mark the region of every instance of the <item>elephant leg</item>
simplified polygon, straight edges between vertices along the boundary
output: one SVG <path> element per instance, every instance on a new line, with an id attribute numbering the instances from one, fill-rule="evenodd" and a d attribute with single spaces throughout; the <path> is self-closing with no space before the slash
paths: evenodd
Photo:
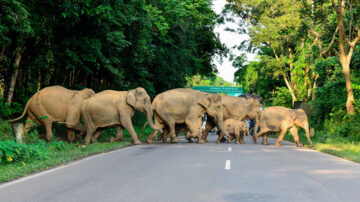
<path id="1" fill-rule="evenodd" d="M 100 136 L 103 130 L 104 129 L 99 129 L 101 128 L 97 129 L 95 133 L 92 137 L 91 140 L 93 143 L 97 143 L 97 140 L 99 136 Z"/>
<path id="2" fill-rule="evenodd" d="M 53 123 L 52 121 L 48 119 L 43 119 L 45 120 L 42 120 L 43 125 L 44 125 L 46 130 L 46 134 L 45 138 L 48 143 L 51 139 L 52 135 L 52 123 Z"/>
<path id="3" fill-rule="evenodd" d="M 240 144 L 240 134 L 239 133 L 235 133 L 235 142 L 236 144 Z"/>
<path id="4" fill-rule="evenodd" d="M 209 123 L 212 121 L 207 121 L 205 127 L 204 131 L 203 132 L 203 140 L 207 142 L 207 137 L 209 132 L 213 129 L 215 124 Z"/>
<path id="5" fill-rule="evenodd" d="M 66 126 L 68 129 L 72 129 L 80 132 L 80 139 L 83 136 L 86 131 L 86 128 L 81 124 L 79 120 L 80 118 L 80 112 L 79 110 L 75 110 L 71 108 L 70 108 L 67 116 L 65 122 L 66 120 Z M 70 133 L 69 135 L 68 133 L 68 139 L 70 135 L 71 139 L 72 138 Z M 75 135 L 75 131 L 73 134 Z"/>
<path id="6" fill-rule="evenodd" d="M 165 125 L 164 124 L 160 122 L 160 118 L 155 112 L 154 114 L 155 126 L 158 128 L 164 129 Z M 149 136 L 146 142 L 151 144 L 152 143 L 154 142 L 155 136 L 156 136 L 158 132 L 157 130 L 153 130 L 151 134 Z"/>
<path id="7" fill-rule="evenodd" d="M 253 140 L 255 144 L 256 143 L 258 138 L 265 134 L 265 133 L 269 132 L 269 129 L 266 127 L 262 127 L 258 133 L 256 135 L 256 132 L 253 136 Z"/>
<path id="8" fill-rule="evenodd" d="M 244 132 L 242 132 L 244 131 L 240 132 L 239 137 L 240 144 L 245 144 L 244 139 Z"/>
<path id="9" fill-rule="evenodd" d="M 85 139 L 85 144 L 88 145 L 89 144 L 93 134 L 95 133 L 96 129 L 97 128 L 87 128 Z"/>
<path id="10" fill-rule="evenodd" d="M 164 127 L 162 136 L 161 135 L 158 137 L 162 137 L 162 144 L 163 142 L 164 144 L 167 143 L 167 138 L 169 131 L 168 127 Z"/>
<path id="11" fill-rule="evenodd" d="M 73 129 L 67 128 L 67 138 L 69 143 L 73 142 L 75 139 L 75 131 Z"/>
<path id="12" fill-rule="evenodd" d="M 170 135 L 171 143 L 175 143 L 179 141 L 180 140 L 176 137 L 175 128 L 175 120 L 172 120 L 170 117 L 168 120 L 168 124 Z M 165 139 L 165 136 L 164 137 Z M 166 137 L 167 139 L 167 136 Z"/>
<path id="13" fill-rule="evenodd" d="M 280 135 L 279 135 L 275 144 L 275 146 L 280 146 L 280 144 L 282 141 L 285 134 L 287 130 L 284 128 L 283 127 L 280 131 Z"/>
<path id="14" fill-rule="evenodd" d="M 301 147 L 304 146 L 300 143 L 298 133 L 296 126 L 294 126 L 290 128 L 290 132 L 292 135 L 297 146 L 297 147 Z"/>
<path id="15" fill-rule="evenodd" d="M 262 144 L 265 145 L 269 145 L 268 141 L 267 140 L 267 133 L 268 133 L 268 132 L 263 135 Z"/>
<path id="16" fill-rule="evenodd" d="M 228 137 L 228 142 L 232 142 L 234 139 L 234 135 L 230 135 L 229 139 Z M 236 140 L 236 135 L 235 138 Z"/>
<path id="17" fill-rule="evenodd" d="M 110 139 L 110 142 L 121 141 L 123 137 L 124 132 L 124 128 L 121 126 L 117 126 L 117 135 L 114 139 L 112 136 Z"/>
<path id="18" fill-rule="evenodd" d="M 187 125 L 190 131 L 190 135 L 186 138 L 193 138 L 197 137 L 198 138 L 196 142 L 199 143 L 205 143 L 205 142 L 202 136 L 201 129 L 201 115 L 199 118 L 198 116 L 196 120 L 191 120 L 187 119 L 186 122 Z"/>
<path id="19" fill-rule="evenodd" d="M 124 114 L 124 116 L 121 116 L 121 123 L 124 128 L 127 129 L 127 130 L 131 136 L 133 140 L 133 144 L 141 144 L 141 142 L 140 142 L 134 129 L 133 126 L 131 119 L 131 115 L 129 114 Z"/>

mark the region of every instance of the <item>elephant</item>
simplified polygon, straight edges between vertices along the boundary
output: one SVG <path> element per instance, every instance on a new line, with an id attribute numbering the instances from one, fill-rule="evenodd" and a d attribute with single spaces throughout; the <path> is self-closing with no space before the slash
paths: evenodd
<path id="1" fill-rule="evenodd" d="M 235 97 L 226 95 L 221 97 L 222 107 L 223 120 L 232 119 L 233 119 L 241 121 L 245 120 L 246 118 L 255 120 L 255 128 L 259 127 L 258 126 L 261 110 L 261 106 L 259 101 L 255 99 L 251 98 Z M 206 123 L 205 129 L 203 133 L 203 139 L 206 141 L 208 133 L 215 127 L 215 123 L 213 119 L 209 117 Z M 217 143 L 220 143 L 224 136 L 220 132 L 220 134 L 217 140 Z"/>
<path id="2" fill-rule="evenodd" d="M 269 107 L 265 109 L 261 112 L 260 119 L 260 131 L 255 134 L 255 142 L 260 136 L 264 135 L 263 140 L 263 144 L 268 144 L 266 138 L 266 134 L 271 131 L 276 132 L 281 132 L 275 144 L 276 146 L 280 146 L 280 144 L 284 136 L 289 128 L 291 133 L 297 146 L 299 147 L 304 146 L 299 142 L 298 131 L 296 126 L 299 126 L 305 130 L 307 139 L 310 145 L 312 145 L 312 141 L 311 141 L 309 133 L 309 129 L 308 118 L 304 110 L 300 109 L 291 109 L 283 107 L 277 106 L 272 106 L 274 107 Z"/>
<path id="3" fill-rule="evenodd" d="M 25 116 L 26 112 L 28 113 L 27 120 L 25 126 L 25 133 L 28 133 L 35 124 L 44 125 L 46 130 L 46 135 L 45 137 L 46 141 L 50 141 L 52 136 L 52 122 L 66 122 L 68 142 L 71 142 L 75 135 L 75 130 L 80 132 L 80 137 L 85 133 L 85 129 L 83 125 L 79 122 L 80 116 L 80 110 L 85 100 L 93 96 L 95 93 L 92 89 L 86 88 L 80 91 L 76 90 L 70 90 L 60 86 L 50 86 L 41 90 L 33 95 L 27 103 L 21 116 L 17 118 L 9 121 L 13 122 L 19 120 Z M 25 134 L 23 140 L 26 141 Z"/>
<path id="4" fill-rule="evenodd" d="M 150 97 L 144 88 L 139 87 L 128 91 L 122 91 L 106 90 L 96 94 L 85 101 L 81 109 L 81 114 L 87 131 L 85 139 L 85 144 L 90 144 L 91 137 L 94 142 L 105 127 L 116 126 L 117 128 L 117 134 L 116 138 L 111 140 L 114 141 L 121 140 L 124 128 L 128 130 L 133 140 L 133 144 L 141 144 L 133 127 L 132 121 L 131 119 L 134 114 L 134 111 L 137 110 L 146 114 L 148 122 L 151 128 L 162 131 L 161 129 L 155 127 L 152 120 L 153 114 Z"/>
<path id="5" fill-rule="evenodd" d="M 180 131 L 186 136 L 186 135 L 189 131 L 186 124 L 182 123 L 184 124 L 176 124 L 175 127 L 175 131 L 177 137 Z M 162 143 L 167 143 L 167 136 L 169 132 L 169 127 L 165 126 L 163 129 L 163 134 L 158 136 L 158 140 L 162 140 Z M 193 143 L 194 142 L 190 139 L 192 138 L 189 138 L 187 139 L 189 143 Z"/>
<path id="6" fill-rule="evenodd" d="M 234 134 L 236 140 L 236 144 L 245 144 L 244 139 L 244 135 L 250 136 L 249 135 L 249 129 L 247 124 L 243 121 L 241 121 L 233 119 L 228 119 L 224 121 L 224 126 L 226 131 L 230 134 Z M 233 138 L 233 136 L 232 135 L 229 139 L 229 142 L 232 142 Z"/>
<path id="7" fill-rule="evenodd" d="M 214 123 L 221 129 L 223 129 L 223 125 L 221 99 L 219 95 L 202 92 L 184 88 L 175 89 L 169 90 L 157 95 L 154 99 L 152 105 L 153 110 L 154 110 L 155 126 L 159 128 L 169 127 L 171 142 L 174 143 L 178 141 L 175 131 L 175 125 L 185 123 L 189 131 L 187 132 L 186 139 L 198 137 L 197 143 L 205 143 L 202 137 L 201 130 L 201 115 L 205 112 L 214 119 Z M 155 137 L 158 131 L 154 130 L 149 136 L 147 140 L 148 143 L 153 143 Z M 223 130 L 226 136 L 230 136 Z"/>

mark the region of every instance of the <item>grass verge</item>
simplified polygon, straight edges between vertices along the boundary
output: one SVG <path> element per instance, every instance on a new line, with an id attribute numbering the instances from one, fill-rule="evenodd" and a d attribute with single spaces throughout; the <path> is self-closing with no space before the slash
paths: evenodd
<path id="1" fill-rule="evenodd" d="M 321 132 L 316 133 L 311 139 L 313 143 L 313 146 L 309 146 L 304 132 L 299 130 L 299 134 L 300 142 L 303 143 L 307 147 L 315 150 L 335 156 L 339 157 L 355 162 L 360 163 L 360 143 L 355 141 L 348 140 L 347 138 L 341 137 L 335 137 L 331 135 Z M 287 133 L 283 139 L 291 142 L 294 142 L 292 135 L 288 133 Z M 271 137 L 277 138 L 276 134 Z"/>
<path id="2" fill-rule="evenodd" d="M 76 160 L 92 155 L 111 151 L 132 145 L 130 136 L 125 129 L 123 140 L 120 142 L 109 142 L 110 137 L 116 136 L 116 128 L 109 128 L 104 130 L 98 140 L 98 143 L 93 143 L 86 146 L 82 144 L 83 142 L 69 144 L 69 143 L 53 139 L 53 140 L 48 143 L 38 138 L 38 132 L 35 130 L 27 135 L 28 145 L 31 146 L 42 146 L 39 150 L 43 157 L 39 158 L 31 157 L 25 160 L 15 160 L 16 153 L 20 152 L 16 150 L 9 151 L 11 150 L 6 151 L 7 148 L 2 148 L 4 152 L 0 157 L 2 156 L 3 160 L 0 164 L 0 183 L 3 183 L 41 171 L 56 167 L 67 163 Z M 7 123 L 0 121 L 0 126 L 3 130 L 0 133 L 0 141 L 5 141 L 12 140 L 13 138 L 10 126 L 6 126 Z M 142 142 L 146 141 L 148 134 L 153 130 L 149 127 L 144 129 L 144 134 L 141 140 Z M 138 135 L 141 129 L 139 127 L 134 127 Z M 64 136 L 64 134 L 54 134 L 55 137 L 59 137 Z M 60 129 L 59 131 L 66 131 Z M 15 155 L 12 158 L 11 155 Z"/>

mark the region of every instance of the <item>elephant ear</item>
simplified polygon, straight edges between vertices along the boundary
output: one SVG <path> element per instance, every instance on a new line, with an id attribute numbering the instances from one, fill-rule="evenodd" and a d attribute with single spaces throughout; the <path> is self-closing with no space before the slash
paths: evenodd
<path id="1" fill-rule="evenodd" d="M 289 115 L 291 120 L 290 120 L 293 124 L 298 115 L 298 113 L 296 109 L 290 109 Z"/>
<path id="2" fill-rule="evenodd" d="M 198 104 L 202 106 L 207 109 L 211 104 L 211 95 L 207 94 L 205 96 L 201 96 L 203 97 L 198 101 Z"/>
<path id="3" fill-rule="evenodd" d="M 136 98 L 136 89 L 131 89 L 133 90 L 129 90 L 128 93 L 126 97 L 126 102 L 130 105 L 135 108 Z"/>

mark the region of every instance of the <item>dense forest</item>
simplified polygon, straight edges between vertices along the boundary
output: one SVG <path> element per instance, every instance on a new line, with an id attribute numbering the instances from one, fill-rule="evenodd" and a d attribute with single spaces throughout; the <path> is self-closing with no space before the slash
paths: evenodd
<path id="1" fill-rule="evenodd" d="M 239 55 L 234 59 L 233 65 L 238 68 L 234 79 L 245 88 L 247 92 L 261 95 L 265 98 L 267 106 L 278 105 L 293 107 L 295 101 L 310 101 L 316 116 L 311 117 L 313 126 L 328 133 L 356 141 L 360 140 L 360 127 L 359 123 L 360 103 L 360 47 L 358 43 L 360 36 L 360 2 L 355 0 L 328 0 L 322 1 L 304 0 L 300 1 L 284 0 L 228 0 L 228 4 L 223 12 L 223 20 L 234 21 L 234 17 L 240 18 L 240 23 L 237 30 L 229 30 L 236 32 L 249 34 L 250 39 L 239 44 L 237 48 L 245 51 L 256 52 L 258 56 L 256 61 L 247 61 L 245 55 Z"/>
<path id="2" fill-rule="evenodd" d="M 211 9 L 211 1 L 207 0 L 188 1 L 168 0 L 138 0 L 128 1 L 118 0 L 100 1 L 96 0 L 72 1 L 36 0 L 32 1 L 12 0 L 0 0 L 0 14 L 0 116 L 6 119 L 13 114 L 19 114 L 29 97 L 43 87 L 54 85 L 60 85 L 71 89 L 92 88 L 97 92 L 106 89 L 125 90 L 141 86 L 152 96 L 171 88 L 182 87 L 187 84 L 187 78 L 196 75 L 201 75 L 214 77 L 217 68 L 211 62 L 213 56 L 226 54 L 226 50 L 213 31 L 217 21 L 217 16 Z"/>

